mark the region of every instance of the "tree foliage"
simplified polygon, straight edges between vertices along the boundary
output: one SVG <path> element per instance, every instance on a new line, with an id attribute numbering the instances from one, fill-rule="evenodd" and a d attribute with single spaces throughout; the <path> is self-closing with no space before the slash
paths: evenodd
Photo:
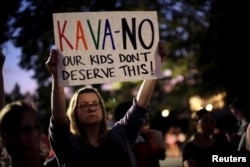
<path id="1" fill-rule="evenodd" d="M 245 43 L 245 38 L 249 31 L 249 26 L 246 22 L 248 14 L 247 10 L 244 10 L 244 6 L 246 3 L 242 1 L 236 3 L 231 1 L 226 2 L 220 1 L 215 1 L 212 5 L 211 16 L 209 21 L 210 25 L 206 33 L 201 41 L 201 51 L 198 56 L 198 68 L 203 81 L 201 87 L 201 93 L 206 95 L 208 91 L 212 94 L 220 91 L 224 91 L 228 93 L 227 99 L 229 100 L 238 96 L 248 96 L 249 88 L 249 80 L 246 79 L 247 71 L 249 71 L 247 51 L 248 49 L 246 41 Z"/>
<path id="2" fill-rule="evenodd" d="M 247 68 L 246 53 L 244 49 L 247 48 L 247 42 L 243 42 L 245 34 L 248 30 L 245 26 L 244 21 L 242 23 L 239 18 L 245 16 L 243 12 L 235 13 L 233 9 L 235 8 L 233 3 L 216 0 L 182 0 L 178 1 L 166 0 L 110 0 L 106 1 L 100 0 L 87 0 L 83 1 L 75 0 L 11 0 L 6 2 L 9 10 L 1 15 L 1 24 L 0 29 L 3 34 L 0 34 L 0 42 L 1 44 L 9 40 L 13 42 L 15 46 L 22 48 L 21 58 L 19 64 L 22 69 L 35 71 L 33 77 L 37 82 L 38 87 L 37 92 L 41 109 L 49 111 L 51 82 L 49 73 L 45 66 L 45 62 L 54 43 L 52 14 L 59 12 L 109 11 L 133 11 L 140 10 L 145 11 L 154 10 L 158 12 L 159 28 L 161 40 L 165 41 L 168 52 L 167 62 L 163 65 L 165 70 L 170 69 L 172 72 L 171 77 L 160 80 L 155 92 L 152 102 L 156 109 L 160 110 L 168 106 L 180 112 L 188 109 L 188 104 L 187 100 L 191 95 L 198 94 L 205 96 L 224 91 L 233 96 L 248 90 L 249 82 L 240 74 L 246 74 Z M 120 90 L 103 92 L 105 100 L 107 98 L 107 104 L 111 109 L 114 104 L 113 97 L 118 101 L 123 101 L 131 97 L 130 90 L 138 85 L 137 83 L 128 83 L 124 82 Z M 176 84 L 174 89 L 170 92 L 164 91 L 164 84 L 169 82 L 173 77 L 183 76 L 184 80 Z M 94 85 L 100 88 L 102 85 Z"/>

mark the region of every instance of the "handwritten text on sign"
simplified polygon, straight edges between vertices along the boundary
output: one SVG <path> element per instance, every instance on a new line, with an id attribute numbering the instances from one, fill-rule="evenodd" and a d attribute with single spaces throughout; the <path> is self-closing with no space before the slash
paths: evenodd
<path id="1" fill-rule="evenodd" d="M 158 78 L 162 77 L 160 62 L 160 56 L 156 56 L 157 48 L 159 37 L 157 15 L 155 11 L 140 12 L 85 12 L 63 13 L 54 13 L 53 18 L 55 42 L 56 46 L 62 54 L 59 61 L 59 82 L 63 86 L 89 84 L 106 83 L 121 81 L 137 80 Z"/>

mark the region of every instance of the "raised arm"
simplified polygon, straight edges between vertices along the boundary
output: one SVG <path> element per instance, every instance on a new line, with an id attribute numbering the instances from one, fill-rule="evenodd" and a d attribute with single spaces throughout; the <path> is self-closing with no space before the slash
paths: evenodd
<path id="1" fill-rule="evenodd" d="M 5 60 L 5 56 L 2 52 L 2 50 L 0 47 L 0 110 L 4 107 L 5 103 L 5 97 L 4 86 L 3 71 L 3 67 Z"/>
<path id="2" fill-rule="evenodd" d="M 152 79 L 150 80 L 144 80 L 140 88 L 136 98 L 137 100 L 138 105 L 143 106 L 141 107 L 147 108 L 150 102 L 154 89 L 156 81 L 156 79 Z M 166 57 L 167 53 L 167 52 L 162 42 L 159 42 L 158 45 L 158 52 L 161 57 L 161 62 L 163 62 L 165 57 Z"/>
<path id="3" fill-rule="evenodd" d="M 58 125 L 63 124 L 67 121 L 66 110 L 66 103 L 65 98 L 64 87 L 60 86 L 59 85 L 58 74 L 57 70 L 58 64 L 58 60 L 61 53 L 57 50 L 53 49 L 51 52 L 49 57 L 47 61 L 46 60 L 46 65 L 49 71 L 51 72 L 52 76 L 52 81 L 51 100 L 51 107 L 53 119 L 54 123 Z"/>

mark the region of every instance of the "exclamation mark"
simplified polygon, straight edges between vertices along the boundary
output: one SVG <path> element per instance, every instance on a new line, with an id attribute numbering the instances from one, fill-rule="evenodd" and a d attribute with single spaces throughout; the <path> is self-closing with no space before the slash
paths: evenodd
<path id="1" fill-rule="evenodd" d="M 154 75 L 153 68 L 153 63 L 154 62 L 150 61 L 151 73 L 151 75 Z"/>

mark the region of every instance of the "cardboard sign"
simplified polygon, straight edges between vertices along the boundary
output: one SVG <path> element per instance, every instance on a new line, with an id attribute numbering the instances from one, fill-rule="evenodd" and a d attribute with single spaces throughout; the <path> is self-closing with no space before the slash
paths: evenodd
<path id="1" fill-rule="evenodd" d="M 150 79 L 162 77 L 160 58 L 157 54 L 157 47 L 159 39 L 159 34 L 157 14 L 155 11 L 138 11 L 122 12 L 115 11 L 113 12 L 84 12 L 62 13 L 54 13 L 53 17 L 55 44 L 57 48 L 62 54 L 59 61 L 59 81 L 61 86 L 68 86 L 88 84 L 109 83 L 120 81 L 126 81 Z"/>

